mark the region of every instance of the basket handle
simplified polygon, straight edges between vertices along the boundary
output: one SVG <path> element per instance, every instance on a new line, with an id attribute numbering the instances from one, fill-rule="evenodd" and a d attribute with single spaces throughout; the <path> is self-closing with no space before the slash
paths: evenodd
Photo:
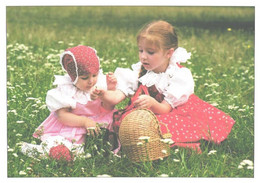
<path id="1" fill-rule="evenodd" d="M 161 122 L 157 121 L 159 120 L 156 120 L 158 123 L 158 127 L 159 133 L 164 139 L 171 138 L 172 136 L 168 127 L 165 123 Z M 133 104 L 134 101 L 138 98 L 140 94 L 142 94 L 143 91 L 145 95 L 149 95 L 150 96 L 149 92 L 147 87 L 143 85 L 140 85 L 133 97 L 131 99 L 131 107 L 134 107 Z M 159 124 L 164 125 L 166 127 L 167 131 L 167 133 L 163 134 L 162 133 L 160 129 L 160 128 Z M 151 111 L 154 116 L 156 119 L 158 118 L 155 115 L 152 111 Z M 151 110 L 147 109 L 148 110 L 150 111 Z"/>
<path id="2" fill-rule="evenodd" d="M 145 85 L 140 85 L 139 87 L 132 98 L 130 100 L 130 104 L 124 109 L 116 110 L 118 111 L 114 112 L 113 116 L 118 115 L 122 116 L 120 118 L 127 112 L 131 111 L 131 110 L 135 109 L 134 102 L 139 96 L 141 93 L 142 95 L 142 90 L 146 95 L 150 95 L 149 94 L 147 87 L 143 86 Z M 115 119 L 114 117 L 112 118 Z"/>
<path id="3" fill-rule="evenodd" d="M 149 95 L 149 93 L 147 87 L 143 85 L 140 85 L 139 87 L 132 98 L 131 99 L 131 103 L 133 103 L 136 99 L 137 101 L 137 99 L 142 93 L 143 91 L 145 95 Z"/>
<path id="4" fill-rule="evenodd" d="M 171 134 L 169 129 L 167 125 L 165 123 L 158 121 L 158 123 L 165 126 L 167 130 L 167 133 L 163 134 L 162 133 L 160 129 L 160 126 L 159 128 L 159 133 L 160 131 L 159 135 L 160 133 L 164 139 L 171 138 L 172 136 L 172 134 Z"/>

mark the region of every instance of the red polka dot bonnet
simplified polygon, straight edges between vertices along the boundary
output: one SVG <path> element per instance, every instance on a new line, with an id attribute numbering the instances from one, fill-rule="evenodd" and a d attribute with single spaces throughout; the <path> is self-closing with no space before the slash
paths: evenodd
<path id="1" fill-rule="evenodd" d="M 99 70 L 100 65 L 99 63 L 99 59 L 96 53 L 96 50 L 90 47 L 81 45 L 79 46 L 78 46 L 66 49 L 61 55 L 60 58 L 60 62 L 61 64 L 63 69 L 67 72 L 74 84 L 78 81 L 78 76 L 83 75 L 87 75 L 85 74 L 91 73 L 93 74 L 98 72 Z"/>

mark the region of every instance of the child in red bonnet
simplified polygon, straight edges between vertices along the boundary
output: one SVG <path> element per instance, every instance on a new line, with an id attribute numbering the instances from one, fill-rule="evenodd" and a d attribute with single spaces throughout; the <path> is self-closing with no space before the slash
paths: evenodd
<path id="1" fill-rule="evenodd" d="M 23 143 L 22 148 L 22 152 L 28 154 L 31 150 L 35 149 L 41 153 L 49 152 L 51 148 L 63 144 L 70 150 L 74 148 L 79 152 L 83 152 L 82 145 L 85 141 L 86 134 L 97 136 L 100 131 L 100 127 L 109 129 L 111 126 L 114 109 L 114 105 L 107 102 L 103 102 L 99 99 L 92 101 L 89 94 L 94 90 L 97 91 L 100 87 L 104 90 L 115 90 L 117 82 L 113 74 L 108 75 L 104 75 L 100 67 L 100 62 L 95 49 L 87 46 L 80 45 L 75 47 L 66 49 L 60 56 L 60 62 L 62 67 L 67 73 L 66 75 L 62 76 L 55 75 L 55 80 L 53 85 L 57 85 L 57 87 L 48 91 L 47 93 L 46 102 L 47 106 L 51 113 L 50 114 L 45 121 L 44 120 L 35 131 L 33 136 L 39 139 L 43 142 L 39 145 Z"/>

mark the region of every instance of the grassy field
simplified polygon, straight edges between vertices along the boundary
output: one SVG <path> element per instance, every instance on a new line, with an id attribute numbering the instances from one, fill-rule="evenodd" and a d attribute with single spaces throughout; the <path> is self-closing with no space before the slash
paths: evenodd
<path id="1" fill-rule="evenodd" d="M 179 177 L 254 177 L 254 169 L 247 165 L 239 166 L 243 160 L 254 161 L 254 40 L 254 8 L 246 7 L 94 7 L 7 7 L 7 92 L 8 96 L 7 101 L 8 169 L 8 177 L 95 177 L 105 175 L 115 177 L 156 177 L 160 176 Z M 19 149 L 19 144 L 23 141 L 33 143 L 40 143 L 31 136 L 35 129 L 49 114 L 45 104 L 46 92 L 53 87 L 54 74 L 64 74 L 59 63 L 59 55 L 64 49 L 81 44 L 88 45 L 96 49 L 101 60 L 102 67 L 105 72 L 114 71 L 116 67 L 129 67 L 138 61 L 138 50 L 136 44 L 136 35 L 141 26 L 149 21 L 163 19 L 173 24 L 177 29 L 180 42 L 179 46 L 183 47 L 192 53 L 192 58 L 184 65 L 191 70 L 196 83 L 195 94 L 231 115 L 236 122 L 228 138 L 221 145 L 217 145 L 202 141 L 202 153 L 198 154 L 190 150 L 181 148 L 171 150 L 171 156 L 158 161 L 141 163 L 133 163 L 124 156 L 119 158 L 110 154 L 105 157 L 102 149 L 108 148 L 102 145 L 102 137 L 94 139 L 88 139 L 87 150 L 91 157 L 77 159 L 72 163 L 65 166 L 49 159 L 33 159 L 23 155 Z M 123 107 L 124 103 L 117 106 L 119 108 Z M 212 150 L 217 151 L 211 155 Z"/>

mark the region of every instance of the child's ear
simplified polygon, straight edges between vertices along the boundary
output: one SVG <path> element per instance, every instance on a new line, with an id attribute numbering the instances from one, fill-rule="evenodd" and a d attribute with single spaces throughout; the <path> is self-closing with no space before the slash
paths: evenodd
<path id="1" fill-rule="evenodd" d="M 169 60 L 174 52 L 174 48 L 170 48 L 167 52 L 167 56 Z"/>

